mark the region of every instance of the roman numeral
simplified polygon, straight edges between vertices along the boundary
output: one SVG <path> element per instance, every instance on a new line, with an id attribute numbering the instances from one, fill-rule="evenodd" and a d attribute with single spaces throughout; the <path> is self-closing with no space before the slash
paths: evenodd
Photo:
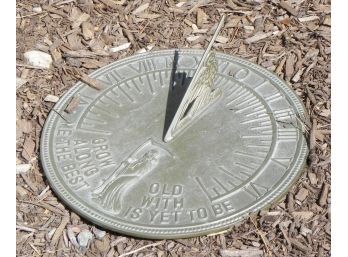
<path id="1" fill-rule="evenodd" d="M 146 72 L 153 71 L 157 68 L 156 67 L 154 62 L 151 58 L 151 60 L 145 60 L 139 61 L 137 65 L 135 64 L 130 64 L 128 67 L 139 74 Z"/>

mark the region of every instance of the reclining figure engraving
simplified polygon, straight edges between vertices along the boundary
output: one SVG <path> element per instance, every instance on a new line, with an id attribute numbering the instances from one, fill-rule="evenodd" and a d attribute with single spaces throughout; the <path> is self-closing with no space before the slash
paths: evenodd
<path id="1" fill-rule="evenodd" d="M 150 173 L 157 165 L 162 154 L 169 155 L 169 153 L 158 145 L 153 143 L 153 141 L 149 140 L 134 152 L 124 161 L 117 168 L 103 183 L 92 192 L 92 199 L 101 205 L 106 210 L 117 214 L 121 211 L 124 194 L 143 177 Z"/>

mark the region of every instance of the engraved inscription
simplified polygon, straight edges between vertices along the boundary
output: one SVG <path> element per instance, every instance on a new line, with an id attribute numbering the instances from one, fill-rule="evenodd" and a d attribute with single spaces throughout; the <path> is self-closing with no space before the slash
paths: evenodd
<path id="1" fill-rule="evenodd" d="M 122 207 L 124 194 L 134 185 L 155 168 L 161 157 L 171 155 L 169 152 L 150 139 L 137 149 L 113 171 L 111 175 L 99 186 L 92 191 L 92 199 L 103 207 L 107 211 L 115 213 L 119 213 Z"/>
<path id="2" fill-rule="evenodd" d="M 72 133 L 71 132 L 68 125 L 65 125 L 57 130 L 57 138 L 55 146 L 55 153 L 58 165 L 61 167 L 63 177 L 74 190 L 84 189 L 90 186 L 87 180 L 92 177 L 98 174 L 101 170 L 109 167 L 115 165 L 110 149 L 108 140 L 102 137 L 89 139 L 88 140 L 76 138 L 71 138 Z"/>

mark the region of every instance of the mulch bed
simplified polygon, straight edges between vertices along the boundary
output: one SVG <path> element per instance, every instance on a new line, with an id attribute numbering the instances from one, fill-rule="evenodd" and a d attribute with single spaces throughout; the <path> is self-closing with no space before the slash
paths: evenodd
<path id="1" fill-rule="evenodd" d="M 288 1 L 270 0 L 187 1 L 159 0 L 148 1 L 98 0 L 18 0 L 16 9 L 17 53 L 17 131 L 16 135 L 17 157 L 16 201 L 17 207 L 17 256 L 164 256 L 330 256 L 331 241 L 330 204 L 331 166 L 330 160 L 331 150 L 331 79 L 330 74 L 331 52 L 331 0 L 292 0 Z M 245 58 L 274 72 L 286 81 L 302 100 L 310 116 L 308 139 L 310 150 L 308 165 L 300 179 L 291 189 L 284 200 L 255 215 L 229 230 L 219 234 L 179 240 L 154 241 L 137 239 L 106 231 L 105 235 L 90 223 L 72 212 L 63 205 L 51 190 L 44 176 L 39 159 L 39 138 L 45 120 L 55 101 L 81 78 L 88 78 L 87 74 L 107 64 L 136 53 L 171 48 L 205 48 L 223 12 L 227 16 L 226 23 L 213 49 Z M 53 62 L 50 68 L 44 69 L 28 64 L 24 58 L 24 52 L 38 50 L 51 55 Z M 82 245 L 79 234 L 91 231 L 93 236 L 86 246 Z"/>

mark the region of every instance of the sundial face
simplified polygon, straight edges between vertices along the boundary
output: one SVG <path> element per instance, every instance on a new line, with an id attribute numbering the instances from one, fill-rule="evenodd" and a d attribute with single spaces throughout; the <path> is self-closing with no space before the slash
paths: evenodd
<path id="1" fill-rule="evenodd" d="M 305 164 L 307 148 L 304 132 L 305 110 L 295 94 L 285 83 L 272 73 L 250 62 L 226 54 L 216 53 L 216 70 L 211 91 L 218 92 L 198 115 L 192 115 L 182 131 L 168 140 L 164 140 L 202 57 L 203 50 L 167 50 L 136 55 L 111 64 L 91 74 L 92 78 L 99 79 L 105 88 L 98 91 L 80 82 L 62 97 L 48 117 L 42 134 L 41 149 L 42 164 L 51 186 L 59 197 L 76 212 L 102 227 L 133 236 L 149 238 L 178 238 L 207 234 L 225 229 L 246 217 L 250 213 L 267 206 L 283 195 L 296 180 Z M 80 104 L 74 112 L 68 113 L 63 111 L 73 96 L 80 96 Z M 193 103 L 182 116 L 188 119 Z"/>

